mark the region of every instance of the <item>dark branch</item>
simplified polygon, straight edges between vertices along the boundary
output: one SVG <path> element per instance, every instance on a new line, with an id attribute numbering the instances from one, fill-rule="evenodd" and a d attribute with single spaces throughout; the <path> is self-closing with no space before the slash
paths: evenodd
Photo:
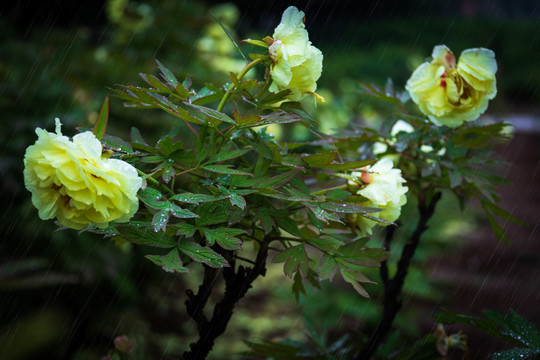
<path id="1" fill-rule="evenodd" d="M 220 336 L 225 331 L 236 304 L 247 292 L 251 287 L 254 280 L 260 275 L 264 276 L 266 271 L 266 259 L 268 251 L 267 243 L 263 242 L 260 247 L 253 268 L 247 268 L 240 266 L 235 271 L 235 263 L 231 260 L 231 267 L 223 269 L 223 275 L 225 282 L 225 293 L 222 300 L 215 305 L 211 320 L 197 322 L 199 337 L 198 341 L 190 345 L 190 351 L 184 352 L 184 360 L 204 360 L 212 348 L 216 338 Z M 198 306 L 202 317 L 205 317 L 202 313 L 204 306 Z M 204 284 L 199 289 L 199 294 Z"/>
<path id="2" fill-rule="evenodd" d="M 383 301 L 383 312 L 382 317 L 375 330 L 372 334 L 367 345 L 359 355 L 354 360 L 368 360 L 375 352 L 379 345 L 384 339 L 390 330 L 394 320 L 402 305 L 401 294 L 408 271 L 408 268 L 413 257 L 422 235 L 427 228 L 427 223 L 433 215 L 437 204 L 441 197 L 441 193 L 437 192 L 427 206 L 423 199 L 419 199 L 418 208 L 420 215 L 417 225 L 409 240 L 403 249 L 398 263 L 396 275 L 392 279 L 388 279 L 388 275 L 386 272 L 386 278 Z"/>

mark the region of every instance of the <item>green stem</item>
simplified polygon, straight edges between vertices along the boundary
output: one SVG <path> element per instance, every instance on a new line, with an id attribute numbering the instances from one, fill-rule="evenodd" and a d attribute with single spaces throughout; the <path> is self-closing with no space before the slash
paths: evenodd
<path id="1" fill-rule="evenodd" d="M 247 64 L 240 72 L 237 77 L 239 81 L 243 78 L 248 71 L 258 64 L 263 62 L 267 59 L 263 58 L 259 58 Z M 235 86 L 234 81 L 229 87 L 221 100 L 221 101 L 217 108 L 217 111 L 221 112 L 222 111 L 232 92 L 233 89 L 234 91 Z"/>
<path id="2" fill-rule="evenodd" d="M 159 181 L 145 173 L 138 169 L 137 170 L 138 174 L 144 178 L 145 179 L 150 181 L 150 182 L 158 187 L 163 190 L 167 191 L 169 194 L 174 195 L 176 194 L 170 189 L 162 185 Z"/>
<path id="3" fill-rule="evenodd" d="M 311 195 L 317 196 L 318 195 L 322 195 L 329 191 L 339 189 L 346 189 L 347 185 L 345 184 L 346 185 L 341 185 L 333 187 L 320 190 L 313 193 Z"/>

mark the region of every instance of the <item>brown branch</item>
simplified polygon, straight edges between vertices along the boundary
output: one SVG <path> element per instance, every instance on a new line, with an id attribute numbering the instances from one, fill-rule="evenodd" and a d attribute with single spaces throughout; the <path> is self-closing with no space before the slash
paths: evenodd
<path id="1" fill-rule="evenodd" d="M 266 261 L 268 250 L 267 242 L 263 242 L 260 247 L 253 268 L 247 268 L 240 266 L 235 271 L 235 262 L 231 260 L 231 267 L 223 269 L 222 273 L 225 281 L 225 293 L 221 301 L 215 305 L 211 320 L 201 321 L 196 319 L 199 335 L 198 341 L 190 345 L 190 351 L 185 352 L 183 356 L 184 360 L 202 360 L 206 358 L 213 346 L 216 338 L 220 336 L 225 331 L 236 304 L 247 292 L 252 286 L 253 281 L 260 275 L 264 276 L 266 271 Z M 199 305 L 201 315 L 199 319 L 205 315 L 201 313 L 205 304 L 202 307 Z M 201 287 L 198 291 L 201 292 Z"/>
<path id="2" fill-rule="evenodd" d="M 419 199 L 418 208 L 420 215 L 416 228 L 402 251 L 400 259 L 398 263 L 396 275 L 390 279 L 386 278 L 383 301 L 383 315 L 371 336 L 367 345 L 354 360 L 368 360 L 375 352 L 390 330 L 394 320 L 402 305 L 401 295 L 405 280 L 408 272 L 408 268 L 413 257 L 422 235 L 427 229 L 427 223 L 433 215 L 437 204 L 441 197 L 441 193 L 437 192 L 426 206 L 424 198 Z"/>

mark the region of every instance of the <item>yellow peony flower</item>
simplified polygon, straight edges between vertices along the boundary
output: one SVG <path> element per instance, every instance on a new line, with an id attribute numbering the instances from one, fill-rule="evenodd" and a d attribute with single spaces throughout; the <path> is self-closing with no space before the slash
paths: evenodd
<path id="1" fill-rule="evenodd" d="M 273 63 L 270 69 L 270 74 L 273 81 L 270 87 L 270 91 L 277 92 L 287 89 L 292 90 L 287 99 L 294 101 L 299 101 L 307 94 L 314 94 L 319 100 L 324 101 L 321 97 L 315 94 L 317 87 L 316 81 L 320 78 L 322 71 L 322 64 L 323 56 L 320 50 L 313 46 L 308 38 L 308 34 L 303 22 L 304 16 L 304 12 L 300 11 L 295 7 L 291 6 L 284 11 L 281 22 L 274 31 L 272 44 L 269 47 L 269 52 Z"/>
<path id="2" fill-rule="evenodd" d="M 139 208 L 137 193 L 142 184 L 142 180 L 133 166 L 121 160 L 101 158 L 102 145 L 92 132 L 85 132 L 74 136 L 72 141 L 61 133 L 61 122 L 56 118 L 56 133 L 51 133 L 39 128 L 35 129 L 38 139 L 35 144 L 27 148 L 24 159 L 24 179 L 26 187 L 32 194 L 32 202 L 39 212 L 40 218 L 44 220 L 55 218 L 64 226 L 79 230 L 93 223 L 100 227 L 106 227 L 110 221 L 127 222 Z"/>
<path id="3" fill-rule="evenodd" d="M 362 206 L 373 207 L 384 209 L 380 212 L 376 213 L 370 213 L 369 215 L 393 222 L 399 218 L 401 211 L 401 207 L 406 204 L 407 199 L 405 195 L 409 189 L 402 184 L 406 181 L 401 174 L 401 169 L 393 169 L 393 162 L 388 158 L 384 158 L 371 166 L 366 168 L 364 172 L 353 172 L 350 178 L 357 179 L 354 183 L 349 180 L 350 185 L 359 185 L 362 187 L 355 193 L 367 199 L 367 201 L 358 204 Z M 371 229 L 376 225 L 383 225 L 385 224 L 360 216 L 356 216 L 356 225 L 362 234 L 371 234 Z"/>
<path id="4" fill-rule="evenodd" d="M 457 63 L 454 54 L 444 45 L 438 45 L 433 50 L 431 62 L 425 62 L 416 69 L 407 83 L 406 88 L 414 102 L 418 105 L 421 111 L 428 116 L 431 121 L 438 126 L 445 125 L 449 127 L 456 127 L 467 121 L 476 120 L 487 108 L 489 100 L 493 99 L 497 93 L 495 74 L 497 70 L 497 65 L 494 52 L 484 48 L 476 48 L 463 51 Z"/>

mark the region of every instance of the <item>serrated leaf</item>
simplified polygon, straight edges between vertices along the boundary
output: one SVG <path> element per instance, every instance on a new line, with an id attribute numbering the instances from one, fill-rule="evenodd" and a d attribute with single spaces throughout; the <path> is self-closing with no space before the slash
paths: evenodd
<path id="1" fill-rule="evenodd" d="M 164 234 L 158 233 L 144 229 L 140 228 L 135 228 L 131 226 L 117 226 L 117 228 L 124 237 L 131 242 L 138 245 L 142 245 L 161 248 L 170 248 L 176 246 L 177 240 L 168 236 Z"/>
<path id="2" fill-rule="evenodd" d="M 152 75 L 141 73 L 139 73 L 139 76 L 146 82 L 155 89 L 162 92 L 166 92 L 168 93 L 171 91 L 169 87 L 161 82 L 158 78 Z"/>
<path id="3" fill-rule="evenodd" d="M 101 140 L 105 134 L 107 126 L 109 114 L 109 98 L 110 97 L 106 96 L 98 117 L 98 118 L 94 125 L 93 129 L 93 133 L 99 141 L 100 140 Z"/>
<path id="4" fill-rule="evenodd" d="M 354 272 L 349 270 L 347 267 L 341 266 L 338 265 L 338 268 L 343 280 L 351 284 L 356 291 L 362 296 L 368 298 L 370 297 L 366 290 L 364 288 L 360 283 L 361 280 L 358 279 L 358 274 Z"/>
<path id="5" fill-rule="evenodd" d="M 180 141 L 175 141 L 168 135 L 163 137 L 157 142 L 157 146 L 165 156 L 169 156 L 171 154 L 176 151 L 182 150 L 184 147 L 183 148 L 183 143 Z"/>
<path id="6" fill-rule="evenodd" d="M 332 280 L 335 274 L 337 269 L 337 265 L 335 261 L 334 257 L 329 254 L 322 254 L 318 267 L 316 269 L 319 275 L 319 280 L 323 280 L 327 279 Z"/>
<path id="7" fill-rule="evenodd" d="M 176 109 L 182 116 L 186 120 L 201 124 L 207 124 L 213 127 L 215 127 L 224 122 L 232 124 L 235 124 L 235 121 L 227 115 L 216 110 L 200 105 L 191 104 L 184 102 L 182 102 L 177 105 Z"/>
<path id="8" fill-rule="evenodd" d="M 238 194 L 233 192 L 230 192 L 229 194 L 229 198 L 231 205 L 236 206 L 243 210 L 244 210 L 246 206 L 246 202 L 245 198 Z"/>
<path id="9" fill-rule="evenodd" d="M 161 72 L 161 74 L 165 81 L 175 88 L 179 85 L 179 81 L 176 78 L 172 72 L 156 59 L 155 60 Z"/>
<path id="10" fill-rule="evenodd" d="M 341 203 L 325 202 L 320 204 L 320 207 L 324 209 L 336 212 L 345 213 L 364 213 L 379 212 L 382 210 L 379 208 L 364 207 L 351 203 Z"/>
<path id="11" fill-rule="evenodd" d="M 205 194 L 185 193 L 175 195 L 170 198 L 171 200 L 175 200 L 186 203 L 197 204 L 204 202 L 211 202 L 220 200 L 228 198 L 228 195 L 220 195 L 218 196 Z"/>
<path id="12" fill-rule="evenodd" d="M 297 224 L 295 221 L 288 217 L 279 217 L 275 219 L 278 226 L 279 227 L 287 232 L 292 235 L 300 238 L 304 238 L 302 233 L 299 229 Z"/>
<path id="13" fill-rule="evenodd" d="M 165 231 L 169 220 L 170 215 L 169 211 L 163 209 L 153 215 L 152 222 L 151 222 L 155 232 L 157 232 L 161 230 Z"/>
<path id="14" fill-rule="evenodd" d="M 273 261 L 274 263 L 285 262 L 284 267 L 284 273 L 291 278 L 293 273 L 299 270 L 305 275 L 307 275 L 309 267 L 309 259 L 303 243 L 288 248 L 283 251 L 275 257 Z"/>
<path id="15" fill-rule="evenodd" d="M 535 326 L 528 322 L 522 317 L 512 310 L 507 314 L 505 314 L 499 311 L 489 310 L 484 310 L 483 312 L 486 316 L 497 323 L 503 328 L 502 334 L 510 336 L 524 345 L 531 348 L 540 349 L 540 332 Z"/>
<path id="16" fill-rule="evenodd" d="M 177 249 L 174 249 L 166 255 L 161 256 L 157 255 L 146 255 L 145 257 L 151 261 L 155 264 L 161 267 L 164 271 L 173 273 L 176 272 L 181 273 L 185 273 L 189 272 L 189 269 L 183 266 L 183 264 L 181 260 Z"/>
<path id="17" fill-rule="evenodd" d="M 118 150 L 128 153 L 132 153 L 133 149 L 129 143 L 117 137 L 105 134 L 100 141 L 115 151 L 120 151 Z"/>
<path id="18" fill-rule="evenodd" d="M 202 168 L 208 171 L 221 174 L 237 175 L 246 176 L 253 176 L 253 174 L 238 170 L 228 168 L 232 165 L 205 165 L 200 168 Z"/>
<path id="19" fill-rule="evenodd" d="M 297 271 L 294 276 L 293 280 L 292 291 L 295 296 L 297 304 L 299 302 L 300 294 L 306 294 L 306 291 L 303 285 L 302 277 L 300 273 L 300 272 Z"/>
<path id="20" fill-rule="evenodd" d="M 244 149 L 229 151 L 223 151 L 209 159 L 206 163 L 207 164 L 229 160 L 242 156 L 252 150 L 253 149 L 246 148 L 248 149 Z"/>
<path id="21" fill-rule="evenodd" d="M 344 242 L 340 240 L 330 236 L 325 236 L 323 237 L 316 237 L 305 239 L 309 244 L 325 252 L 334 252 L 342 246 L 344 245 Z"/>
<path id="22" fill-rule="evenodd" d="M 215 201 L 213 202 L 206 202 L 199 205 L 197 209 L 197 213 L 199 214 L 200 218 L 196 220 L 197 226 L 203 226 L 214 225 L 227 222 L 231 211 L 231 206 L 228 201 Z"/>
<path id="23" fill-rule="evenodd" d="M 260 188 L 272 188 L 276 189 L 290 182 L 290 180 L 296 176 L 299 170 L 298 169 L 294 169 L 272 177 L 262 179 L 254 184 L 253 187 Z"/>
<path id="24" fill-rule="evenodd" d="M 491 360 L 515 360 L 530 359 L 534 359 L 533 355 L 534 356 L 540 354 L 540 352 L 538 349 L 519 348 L 513 349 L 494 353 L 491 356 Z"/>
<path id="25" fill-rule="evenodd" d="M 189 224 L 185 222 L 181 222 L 183 223 L 175 224 L 174 226 L 177 230 L 176 234 L 178 235 L 182 235 L 188 237 L 193 237 L 197 229 L 194 225 Z"/>
<path id="26" fill-rule="evenodd" d="M 332 162 L 333 162 L 337 155 L 337 152 L 333 151 L 332 152 L 322 153 L 315 154 L 311 155 L 302 156 L 302 160 L 308 165 L 313 167 L 315 166 L 328 165 Z"/>
<path id="27" fill-rule="evenodd" d="M 342 201 L 346 200 L 347 198 L 351 196 L 351 193 L 342 189 L 332 189 L 334 190 L 329 191 L 326 193 L 327 199 L 337 200 Z"/>
<path id="28" fill-rule="evenodd" d="M 175 204 L 168 202 L 167 210 L 171 213 L 174 217 L 183 219 L 190 218 L 197 218 L 200 216 L 187 209 L 184 209 Z"/>
<path id="29" fill-rule="evenodd" d="M 193 260 L 197 262 L 203 263 L 211 267 L 215 268 L 228 267 L 230 266 L 226 259 L 219 254 L 213 250 L 207 247 L 203 247 L 192 241 L 188 241 L 182 240 L 178 242 L 178 249 Z"/>
<path id="30" fill-rule="evenodd" d="M 139 130 L 135 127 L 131 127 L 130 134 L 132 142 L 134 142 L 148 147 L 148 144 L 142 136 Z"/>
<path id="31" fill-rule="evenodd" d="M 223 248 L 227 250 L 236 250 L 241 248 L 242 244 L 242 240 L 235 236 L 246 233 L 243 229 L 228 228 L 220 227 L 222 228 L 211 229 L 205 228 L 201 229 L 203 232 L 207 240 L 209 245 L 212 246 L 216 242 Z"/>

